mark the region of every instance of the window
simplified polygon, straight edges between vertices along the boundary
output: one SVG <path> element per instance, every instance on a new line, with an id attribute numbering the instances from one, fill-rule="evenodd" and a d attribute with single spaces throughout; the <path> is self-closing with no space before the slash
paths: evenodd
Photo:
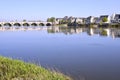
<path id="1" fill-rule="evenodd" d="M 119 14 L 119 18 L 120 20 L 120 16 Z"/>
<path id="2" fill-rule="evenodd" d="M 120 19 L 118 22 L 120 23 Z"/>

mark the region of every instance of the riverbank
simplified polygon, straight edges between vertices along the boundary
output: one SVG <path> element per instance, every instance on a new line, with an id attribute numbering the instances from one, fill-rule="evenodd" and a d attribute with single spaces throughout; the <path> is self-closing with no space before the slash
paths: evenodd
<path id="1" fill-rule="evenodd" d="M 58 72 L 47 70 L 45 68 L 35 65 L 36 64 L 26 63 L 25 62 L 18 60 L 13 60 L 13 59 L 0 56 L 0 80 L 71 80 L 70 78 Z"/>
<path id="2" fill-rule="evenodd" d="M 59 24 L 55 26 L 69 27 L 87 27 L 94 28 L 101 27 L 105 27 L 116 28 L 120 28 L 120 23 L 115 23 L 109 24 L 105 23 L 107 24 L 75 24 L 77 25 L 71 24 Z"/>

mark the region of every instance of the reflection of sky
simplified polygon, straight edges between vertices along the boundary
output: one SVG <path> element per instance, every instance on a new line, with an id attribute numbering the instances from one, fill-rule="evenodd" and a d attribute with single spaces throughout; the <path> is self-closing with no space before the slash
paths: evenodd
<path id="1" fill-rule="evenodd" d="M 89 80 L 119 80 L 120 78 L 118 75 L 119 74 L 120 74 L 119 68 L 120 66 L 120 53 L 120 42 L 119 44 L 120 39 L 116 39 L 114 40 L 111 38 L 107 37 L 95 36 L 91 36 L 87 35 L 87 33 L 78 34 L 66 35 L 62 33 L 57 33 L 53 34 L 49 33 L 48 34 L 46 30 L 37 31 L 35 30 L 30 31 L 29 30 L 25 31 L 8 31 L 0 32 L 0 46 L 1 44 L 0 50 L 0 54 L 4 56 L 7 56 L 17 58 L 19 59 L 20 58 L 24 60 L 27 60 L 39 63 L 44 66 L 51 67 L 55 67 L 59 69 L 63 72 L 67 72 L 68 73 L 74 77 L 77 77 L 82 76 L 82 78 L 86 78 Z"/>

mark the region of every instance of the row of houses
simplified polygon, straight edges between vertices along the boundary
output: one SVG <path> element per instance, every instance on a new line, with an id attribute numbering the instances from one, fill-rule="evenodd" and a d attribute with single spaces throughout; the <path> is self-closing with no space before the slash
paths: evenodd
<path id="1" fill-rule="evenodd" d="M 102 15 L 99 17 L 90 16 L 86 18 L 76 17 L 71 17 L 73 16 L 70 17 L 66 16 L 63 18 L 56 18 L 56 22 L 55 20 L 56 24 L 60 24 L 62 20 L 63 21 L 67 23 L 72 23 L 85 24 L 95 24 L 106 23 L 110 24 L 111 23 L 120 23 L 120 14 L 114 14 L 110 16 L 108 15 Z"/>

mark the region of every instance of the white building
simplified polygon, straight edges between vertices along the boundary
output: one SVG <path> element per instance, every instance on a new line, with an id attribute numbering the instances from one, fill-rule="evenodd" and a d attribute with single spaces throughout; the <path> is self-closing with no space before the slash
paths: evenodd
<path id="1" fill-rule="evenodd" d="M 95 17 L 91 16 L 89 16 L 86 20 L 86 24 L 96 23 L 95 22 Z"/>
<path id="2" fill-rule="evenodd" d="M 83 19 L 81 18 L 73 18 L 72 20 L 71 18 L 71 23 L 74 23 L 83 24 Z"/>
<path id="3" fill-rule="evenodd" d="M 83 24 L 83 19 L 81 18 L 76 18 L 76 23 L 81 24 Z"/>
<path id="4" fill-rule="evenodd" d="M 120 14 L 113 14 L 111 17 L 111 23 L 120 23 Z"/>

